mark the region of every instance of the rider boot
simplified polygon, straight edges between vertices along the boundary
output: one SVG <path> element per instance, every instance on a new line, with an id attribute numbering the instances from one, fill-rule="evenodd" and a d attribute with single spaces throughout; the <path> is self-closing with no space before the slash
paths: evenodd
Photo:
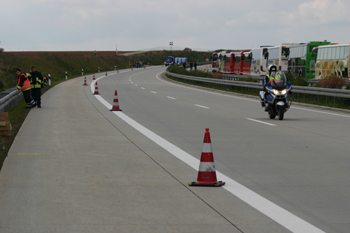
<path id="1" fill-rule="evenodd" d="M 267 92 L 265 92 L 264 97 L 265 113 L 266 112 L 268 111 L 267 95 Z"/>

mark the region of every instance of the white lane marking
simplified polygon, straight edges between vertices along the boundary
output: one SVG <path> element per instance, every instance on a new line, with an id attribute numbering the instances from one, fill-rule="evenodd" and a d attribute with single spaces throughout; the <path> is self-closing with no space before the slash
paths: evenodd
<path id="1" fill-rule="evenodd" d="M 345 115 L 333 113 L 321 111 L 314 110 L 302 108 L 297 107 L 293 107 L 293 109 L 297 109 L 302 110 L 309 111 L 313 112 L 326 114 L 336 116 L 345 117 L 350 118 L 350 115 Z"/>
<path id="2" fill-rule="evenodd" d="M 176 98 L 168 96 L 166 97 L 170 99 L 176 100 Z"/>
<path id="3" fill-rule="evenodd" d="M 156 77 L 157 79 L 168 84 L 169 84 L 185 88 L 202 92 L 218 95 L 229 97 L 237 99 L 239 99 L 255 102 L 260 102 L 255 100 L 244 98 L 238 97 L 230 95 L 219 93 L 209 91 L 196 88 L 194 88 L 177 84 L 167 81 L 163 80 L 160 78 L 159 77 L 160 73 L 161 74 L 165 72 L 161 72 L 156 75 Z M 258 95 L 257 98 L 259 98 Z"/>
<path id="4" fill-rule="evenodd" d="M 249 118 L 245 118 L 248 120 L 254 121 L 260 123 L 272 126 L 276 126 L 277 125 L 273 124 L 261 121 Z"/>
<path id="5" fill-rule="evenodd" d="M 155 94 L 158 92 L 152 91 L 151 92 Z"/>
<path id="6" fill-rule="evenodd" d="M 143 87 L 141 87 L 141 89 L 146 89 Z"/>
<path id="7" fill-rule="evenodd" d="M 136 83 L 135 86 L 138 86 Z"/>
<path id="8" fill-rule="evenodd" d="M 223 188 L 264 214 L 292 232 L 301 233 L 326 233 L 302 219 L 277 205 L 256 193 L 227 176 L 216 170 L 217 177 L 222 177 L 218 180 L 223 180 L 227 183 Z M 164 139 L 132 119 L 123 113 L 115 110 L 113 113 L 144 135 L 176 157 L 197 171 L 200 161 L 191 155 Z M 113 106 L 107 102 L 100 95 L 94 95 L 97 99 L 109 109 Z M 94 93 L 93 82 L 91 85 L 91 92 Z"/>
<path id="9" fill-rule="evenodd" d="M 207 109 L 211 109 L 208 107 L 196 104 L 195 105 L 195 106 Z"/>
<path id="10" fill-rule="evenodd" d="M 181 87 L 198 91 L 202 92 L 209 93 L 216 95 L 224 96 L 232 98 L 238 99 L 255 102 L 261 102 L 258 100 L 256 100 L 239 97 L 234 96 L 225 94 L 208 91 L 190 87 L 185 86 L 177 84 L 163 80 L 158 76 L 163 73 L 165 72 L 161 72 L 156 75 L 156 77 L 157 79 L 163 82 L 173 85 Z M 337 116 L 341 117 L 345 117 L 350 118 L 350 115 L 345 115 L 337 114 L 321 111 L 314 110 L 302 108 L 294 107 L 291 108 L 296 109 L 303 110 L 313 112 L 320 113 Z M 257 98 L 259 98 L 258 95 Z"/>

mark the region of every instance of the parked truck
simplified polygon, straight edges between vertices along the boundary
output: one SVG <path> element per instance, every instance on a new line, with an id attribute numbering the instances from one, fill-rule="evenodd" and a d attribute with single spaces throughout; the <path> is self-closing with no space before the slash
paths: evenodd
<path id="1" fill-rule="evenodd" d="M 164 63 L 165 66 L 171 65 L 178 64 L 182 65 L 184 61 L 186 64 L 187 62 L 187 58 L 185 57 L 179 57 L 171 56 L 167 56 Z"/>

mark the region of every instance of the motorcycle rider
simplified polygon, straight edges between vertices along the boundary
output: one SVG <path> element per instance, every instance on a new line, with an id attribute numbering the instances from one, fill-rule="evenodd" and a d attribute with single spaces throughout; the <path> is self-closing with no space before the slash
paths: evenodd
<path id="1" fill-rule="evenodd" d="M 277 73 L 277 66 L 275 65 L 270 65 L 268 68 L 269 72 L 264 78 L 263 82 L 264 94 L 264 99 L 262 103 L 263 107 L 265 104 L 265 111 L 268 111 L 268 105 L 264 103 L 268 102 L 267 101 L 267 96 L 268 92 L 266 91 L 266 87 L 268 82 L 271 84 L 275 83 L 275 84 L 280 82 L 281 80 L 281 73 L 279 70 Z M 288 102 L 286 102 L 286 108 L 288 108 L 290 107 Z M 289 94 L 293 93 L 290 90 Z"/>
<path id="2" fill-rule="evenodd" d="M 273 81 L 277 71 L 277 66 L 275 65 L 270 65 L 268 68 L 269 73 L 265 75 L 267 76 L 264 77 L 264 87 L 266 87 L 267 82 L 268 82 L 272 83 L 272 79 Z"/>
<path id="3" fill-rule="evenodd" d="M 277 66 L 275 65 L 270 65 L 268 68 L 269 73 L 267 74 L 266 75 L 263 80 L 263 84 L 264 98 L 262 101 L 262 106 L 264 107 L 265 105 L 265 111 L 267 111 L 268 105 L 265 104 L 268 92 L 266 91 L 266 87 L 268 82 L 272 84 L 272 82 L 275 78 L 277 70 Z"/>

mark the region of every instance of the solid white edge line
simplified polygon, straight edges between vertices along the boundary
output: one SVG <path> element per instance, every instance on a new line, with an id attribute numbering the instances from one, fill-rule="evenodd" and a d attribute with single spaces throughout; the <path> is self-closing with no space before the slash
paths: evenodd
<path id="1" fill-rule="evenodd" d="M 272 126 L 276 126 L 277 125 L 273 124 L 261 121 L 249 118 L 245 118 L 248 120 L 249 120 L 260 123 Z"/>
<path id="2" fill-rule="evenodd" d="M 170 99 L 176 100 L 176 98 L 168 96 L 166 97 Z"/>
<path id="3" fill-rule="evenodd" d="M 222 187 L 240 199 L 275 221 L 292 232 L 301 233 L 326 233 L 302 219 L 282 208 L 244 186 L 227 176 L 216 170 L 216 175 L 226 182 L 226 185 Z M 187 164 L 197 171 L 200 161 L 191 155 L 164 139 L 121 112 L 117 111 L 113 111 L 113 113 L 144 135 L 176 157 Z M 99 95 L 94 95 L 98 100 L 110 110 L 112 106 Z M 92 81 L 91 87 L 91 91 L 94 92 Z M 104 76 L 94 81 L 96 81 L 106 76 Z"/>
<path id="4" fill-rule="evenodd" d="M 307 111 L 319 113 L 331 115 L 336 116 L 345 117 L 350 118 L 350 116 L 346 115 L 339 114 L 326 112 L 322 111 L 320 111 L 308 109 L 296 107 L 293 107 L 293 109 L 297 109 Z"/>

